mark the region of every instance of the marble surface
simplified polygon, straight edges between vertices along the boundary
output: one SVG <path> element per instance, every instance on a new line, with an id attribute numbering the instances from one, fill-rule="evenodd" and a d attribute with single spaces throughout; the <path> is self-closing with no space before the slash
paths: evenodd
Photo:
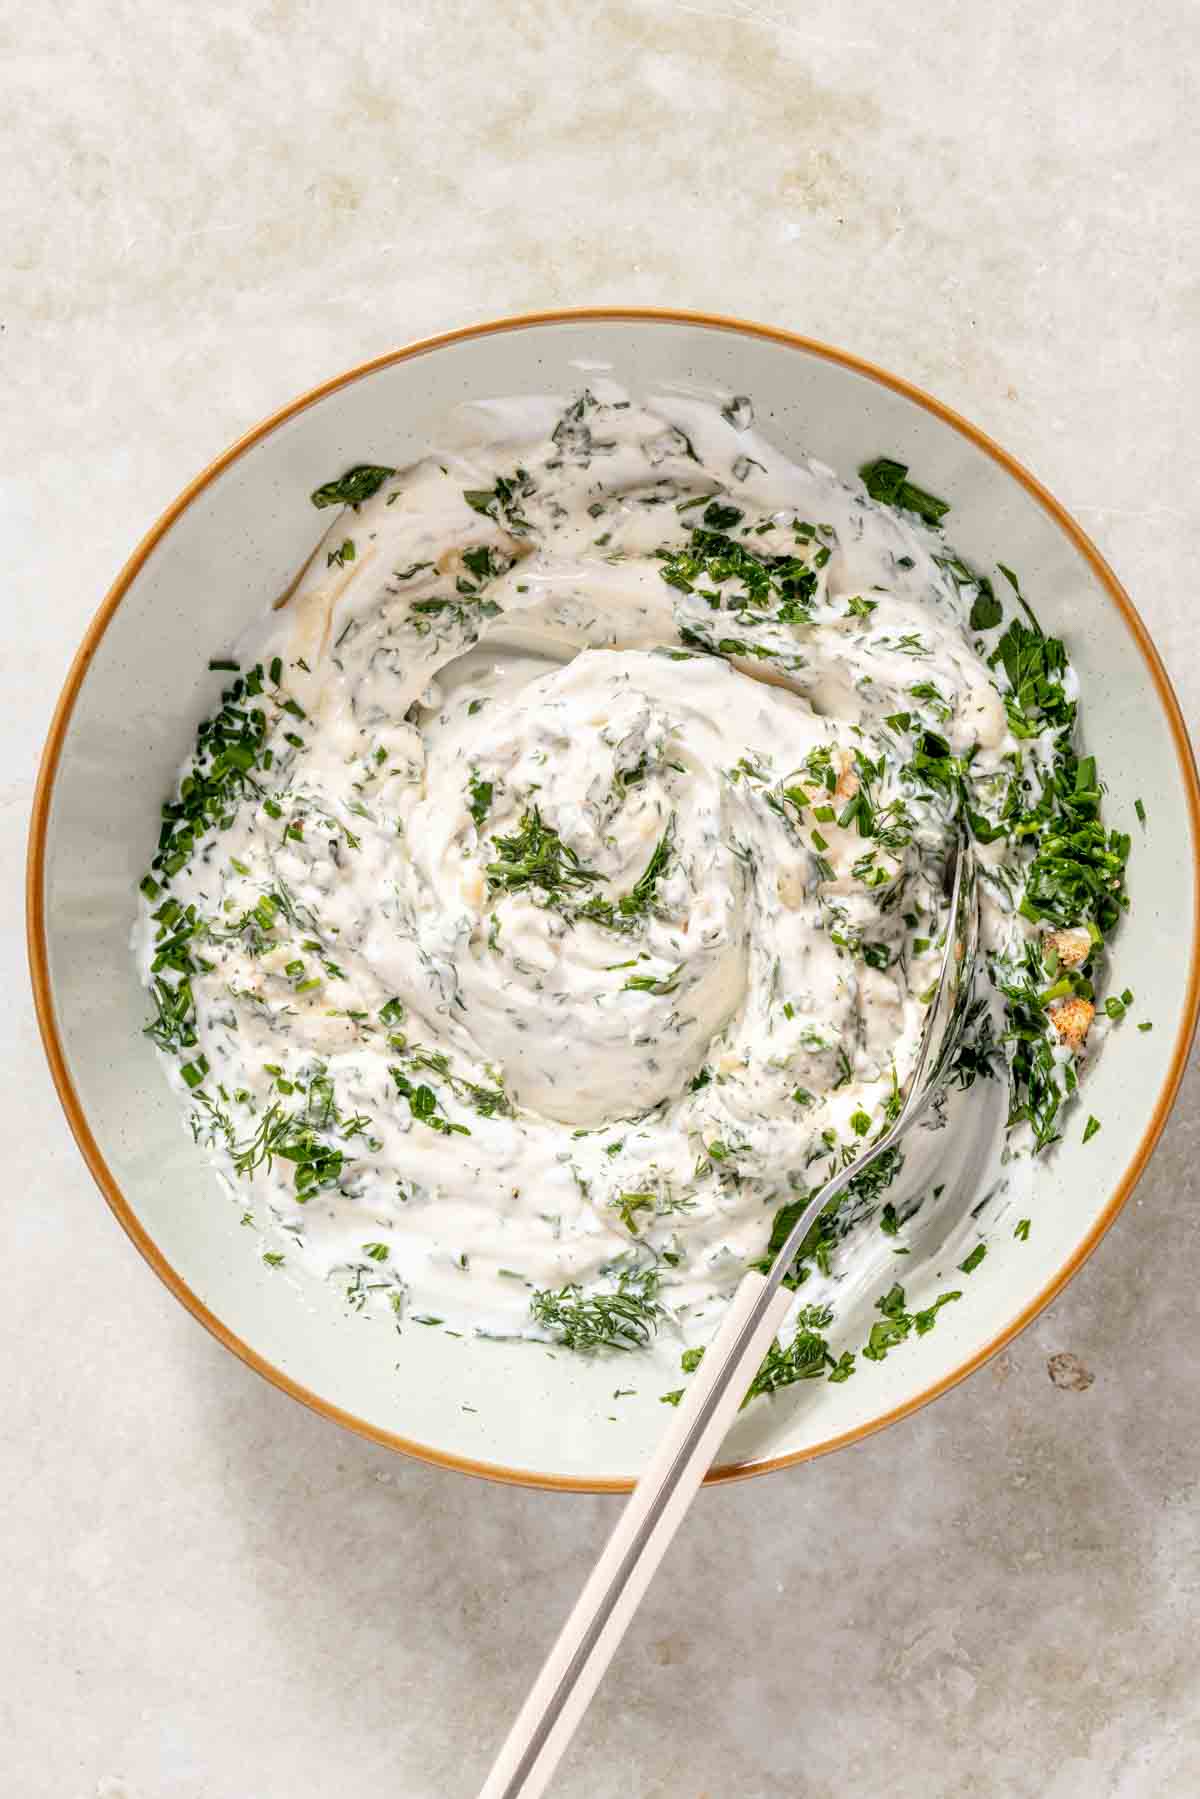
<path id="1" fill-rule="evenodd" d="M 575 8 L 528 0 L 324 8 L 309 0 L 161 8 L 66 0 L 47 12 L 0 8 L 6 71 L 0 332 L 9 427 L 0 455 L 7 626 L 0 711 L 0 1052 L 5 1092 L 4 1355 L 0 1793 L 22 1799 L 307 1799 L 470 1795 L 613 1517 L 613 1502 L 495 1488 L 404 1462 L 309 1415 L 240 1366 L 186 1316 L 133 1252 L 85 1176 L 50 1091 L 26 994 L 18 871 L 40 739 L 70 654 L 105 586 L 144 527 L 216 450 L 300 388 L 415 335 L 502 312 L 596 300 L 691 305 L 771 320 L 854 349 L 920 382 L 996 435 L 1073 507 L 1132 588 L 1194 720 L 1200 712 L 1194 415 L 1200 345 L 1200 126 L 1184 44 L 1196 21 L 1188 0 L 1148 8 L 941 0 L 907 11 L 878 0 L 637 0 Z M 672 1552 L 554 1789 L 566 1799 L 1159 1799 L 1200 1792 L 1200 1458 L 1196 1448 L 1197 1080 L 1193 1071 L 1148 1177 L 1083 1275 L 1006 1355 L 916 1419 L 822 1463 L 703 1497 Z"/>

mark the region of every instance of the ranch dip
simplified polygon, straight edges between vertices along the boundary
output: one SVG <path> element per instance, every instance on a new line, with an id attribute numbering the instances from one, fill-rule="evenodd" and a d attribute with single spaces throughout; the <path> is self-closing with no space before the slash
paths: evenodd
<path id="1" fill-rule="evenodd" d="M 197 1135 L 286 1259 L 341 1281 L 355 1303 L 389 1306 L 396 1319 L 631 1348 L 668 1316 L 701 1340 L 746 1268 L 765 1256 L 776 1219 L 884 1130 L 915 1059 L 944 944 L 946 866 L 966 785 L 980 822 L 989 944 L 999 968 L 1014 967 L 1047 928 L 1017 910 L 1029 847 L 989 827 L 1018 764 L 1047 781 L 1057 739 L 1051 727 L 1014 735 L 1007 671 L 968 616 L 987 587 L 949 553 L 916 488 L 883 505 L 816 462 L 787 459 L 753 427 L 751 403 L 666 395 L 646 404 L 603 382 L 568 399 L 498 402 L 463 410 L 441 447 L 403 471 L 362 466 L 313 496 L 334 521 L 293 594 L 225 663 L 226 692 L 167 811 L 135 938 L 167 1066 Z M 898 1156 L 855 1193 L 808 1258 L 820 1276 L 853 1250 L 851 1225 L 880 1211 Z M 1048 1080 L 1072 1085 L 1074 1046 L 1047 1024 Z M 986 1064 L 998 1001 L 980 1003 Z"/>

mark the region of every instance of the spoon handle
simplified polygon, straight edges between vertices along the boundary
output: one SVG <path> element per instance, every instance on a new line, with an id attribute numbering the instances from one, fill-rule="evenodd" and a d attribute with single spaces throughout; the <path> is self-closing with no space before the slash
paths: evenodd
<path id="1" fill-rule="evenodd" d="M 794 1297 L 783 1287 L 769 1293 L 765 1276 L 752 1272 L 744 1277 L 663 1438 L 637 1484 L 589 1578 L 547 1658 L 480 1793 L 479 1799 L 533 1799 L 543 1794 L 653 1576 L 736 1415 L 746 1391 Z"/>

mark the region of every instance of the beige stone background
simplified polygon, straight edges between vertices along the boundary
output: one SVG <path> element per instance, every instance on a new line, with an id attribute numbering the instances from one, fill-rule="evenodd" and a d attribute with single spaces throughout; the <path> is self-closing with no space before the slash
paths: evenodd
<path id="1" fill-rule="evenodd" d="M 1200 347 L 1200 144 L 1195 1 L 1034 5 L 1031 0 L 811 0 L 267 2 L 76 0 L 34 9 L 3 0 L 0 219 L 4 699 L 0 709 L 0 1025 L 6 1188 L 0 1226 L 4 1395 L 0 1415 L 0 1796 L 14 1799 L 469 1799 L 549 1637 L 613 1519 L 613 1502 L 493 1488 L 396 1459 L 303 1412 L 220 1351 L 152 1278 L 101 1204 L 69 1141 L 43 1069 L 26 993 L 18 884 L 28 801 L 43 729 L 73 646 L 116 568 L 149 521 L 225 442 L 304 387 L 418 334 L 514 310 L 610 300 L 711 308 L 780 323 L 847 347 L 924 385 L 1010 446 L 1075 510 L 1135 593 L 1194 719 L 1200 706 L 1196 409 Z M 1196 1078 L 1191 1078 L 1149 1176 L 1086 1272 L 1008 1354 L 913 1421 L 819 1464 L 703 1498 L 664 1568 L 554 1790 L 565 1799 L 1177 1799 L 1200 1794 L 1200 1511 Z M 1084 1391 L 1053 1385 L 1047 1358 L 1067 1350 L 1095 1376 Z"/>

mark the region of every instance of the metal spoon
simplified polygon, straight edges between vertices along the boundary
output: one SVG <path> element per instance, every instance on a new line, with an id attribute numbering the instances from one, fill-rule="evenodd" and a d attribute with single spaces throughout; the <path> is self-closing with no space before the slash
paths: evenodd
<path id="1" fill-rule="evenodd" d="M 910 1130 L 943 1086 L 961 1033 L 970 996 L 979 929 L 977 870 L 967 836 L 962 835 L 954 862 L 945 951 L 918 1054 L 900 1112 L 887 1132 L 815 1194 L 798 1219 L 767 1274 L 749 1272 L 738 1287 L 721 1326 L 654 1456 L 637 1484 L 607 1544 L 543 1666 L 480 1793 L 480 1799 L 538 1799 L 548 1783 L 656 1569 L 715 1456 L 766 1351 L 779 1330 L 794 1296 L 781 1285 L 818 1216 L 860 1175 Z"/>

